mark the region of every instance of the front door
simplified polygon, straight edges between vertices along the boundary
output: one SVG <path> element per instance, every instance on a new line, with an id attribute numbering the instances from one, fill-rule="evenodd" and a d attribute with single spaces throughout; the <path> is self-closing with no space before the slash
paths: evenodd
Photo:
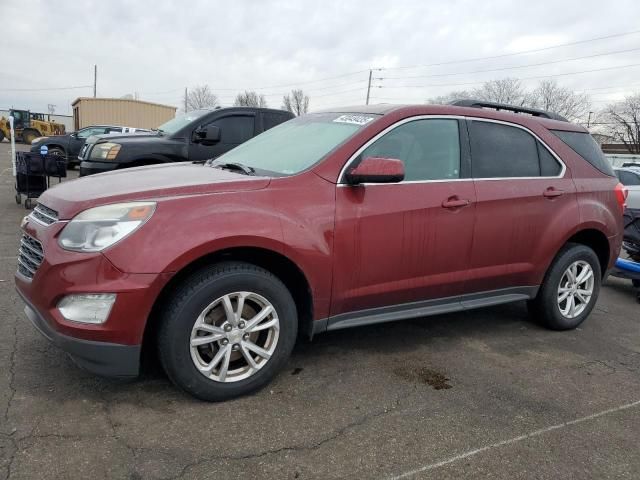
<path id="1" fill-rule="evenodd" d="M 190 140 L 189 155 L 189 161 L 198 161 L 216 158 L 253 137 L 255 129 L 255 114 L 250 112 L 245 113 L 235 113 L 231 115 L 220 117 L 202 126 L 212 125 L 220 127 L 220 141 L 212 145 L 205 145 L 200 142 L 193 142 L 193 136 Z"/>
<path id="2" fill-rule="evenodd" d="M 469 265 L 475 210 L 475 192 L 473 182 L 468 177 L 468 146 L 463 123 L 456 119 L 423 117 L 398 124 L 363 150 L 355 161 L 367 157 L 399 158 L 405 165 L 405 181 L 394 184 L 338 185 L 336 195 L 336 216 L 334 254 L 334 276 L 331 315 L 390 305 L 453 296 L 464 293 L 466 275 Z"/>

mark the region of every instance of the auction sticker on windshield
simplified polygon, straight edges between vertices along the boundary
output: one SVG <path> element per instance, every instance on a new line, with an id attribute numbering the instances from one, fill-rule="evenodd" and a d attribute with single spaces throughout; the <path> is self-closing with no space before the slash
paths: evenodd
<path id="1" fill-rule="evenodd" d="M 374 117 L 367 116 L 361 115 L 356 115 L 350 114 L 348 115 L 343 115 L 333 120 L 333 122 L 340 123 L 345 123 L 359 125 L 364 125 L 374 120 Z"/>

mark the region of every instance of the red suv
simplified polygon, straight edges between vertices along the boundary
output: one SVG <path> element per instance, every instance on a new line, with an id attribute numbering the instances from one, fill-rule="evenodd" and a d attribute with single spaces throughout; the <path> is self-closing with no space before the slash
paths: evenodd
<path id="1" fill-rule="evenodd" d="M 614 263 L 621 245 L 624 191 L 594 140 L 585 129 L 547 112 L 469 101 L 447 106 L 373 106 L 338 109 L 298 117 L 264 133 L 206 164 L 169 164 L 116 171 L 63 183 L 43 193 L 35 210 L 23 221 L 16 286 L 26 303 L 26 314 L 40 331 L 89 371 L 110 376 L 137 376 L 143 349 L 156 352 L 173 383 L 202 400 L 225 400 L 265 385 L 285 364 L 299 332 L 309 337 L 319 332 L 526 300 L 535 318 L 556 330 L 576 328 L 593 310 L 603 278 Z"/>

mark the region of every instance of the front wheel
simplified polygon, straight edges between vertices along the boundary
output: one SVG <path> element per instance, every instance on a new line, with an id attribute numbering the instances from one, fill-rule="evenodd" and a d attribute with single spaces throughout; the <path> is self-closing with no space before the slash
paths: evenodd
<path id="1" fill-rule="evenodd" d="M 294 301 L 285 285 L 268 271 L 250 264 L 237 262 L 226 262 L 205 269 L 189 277 L 170 299 L 162 319 L 158 337 L 158 347 L 161 363 L 172 382 L 195 397 L 208 401 L 222 401 L 257 390 L 270 381 L 285 364 L 293 348 L 297 333 L 297 314 Z"/>
<path id="2" fill-rule="evenodd" d="M 536 298 L 528 303 L 534 317 L 550 329 L 559 330 L 574 329 L 585 320 L 594 307 L 598 297 L 602 278 L 601 269 L 598 258 L 593 250 L 585 245 L 575 244 L 567 244 L 555 258 L 547 273 Z"/>
<path id="3" fill-rule="evenodd" d="M 31 145 L 33 140 L 39 136 L 39 132 L 32 130 L 24 130 L 22 134 L 22 142 L 28 145 Z"/>

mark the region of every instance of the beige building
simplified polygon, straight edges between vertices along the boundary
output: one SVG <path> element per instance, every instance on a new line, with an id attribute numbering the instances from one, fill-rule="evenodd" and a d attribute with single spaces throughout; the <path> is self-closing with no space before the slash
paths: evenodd
<path id="1" fill-rule="evenodd" d="M 93 125 L 117 125 L 140 128 L 155 128 L 169 120 L 175 117 L 176 107 L 130 99 L 81 97 L 72 102 L 74 125 L 75 130 Z"/>

